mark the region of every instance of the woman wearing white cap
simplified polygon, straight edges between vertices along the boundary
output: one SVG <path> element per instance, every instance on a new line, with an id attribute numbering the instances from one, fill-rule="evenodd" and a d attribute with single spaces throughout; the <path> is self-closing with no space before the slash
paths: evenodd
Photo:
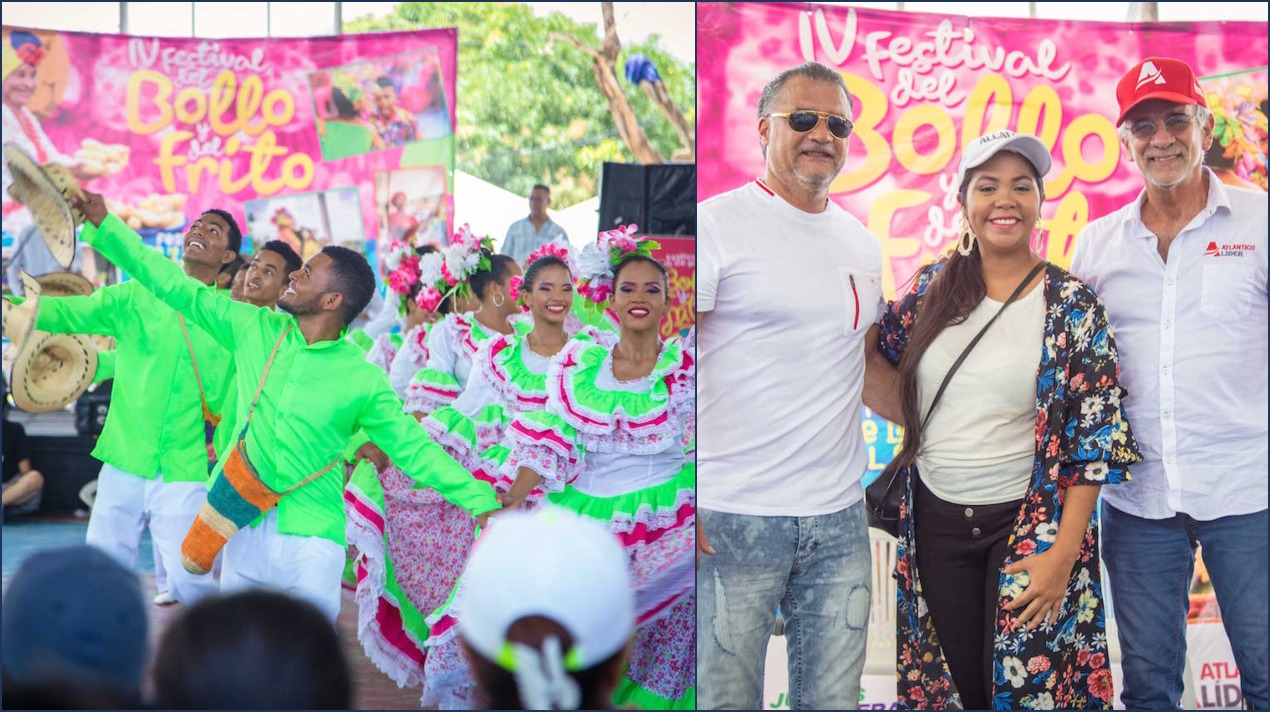
<path id="1" fill-rule="evenodd" d="M 666 272 L 650 255 L 655 244 L 633 238 L 634 226 L 607 232 L 581 253 L 579 293 L 596 303 L 611 302 L 620 322 L 620 338 L 614 347 L 573 341 L 552 360 L 547 377 L 546 409 L 519 415 L 507 432 L 514 445 L 503 471 L 516 479 L 509 492 L 500 498 L 506 508 L 516 508 L 545 491 L 550 502 L 606 524 L 626 548 L 634 593 L 638 630 L 625 676 L 614 695 L 614 704 L 651 709 L 695 709 L 695 464 L 685 456 L 685 444 L 693 440 L 688 421 L 694 406 L 695 374 L 692 356 L 677 339 L 661 342 L 658 325 L 668 306 Z M 433 617 L 433 636 L 444 636 L 454 620 L 443 610 Z M 472 588 L 471 581 L 463 581 L 456 599 L 460 601 Z M 539 546 L 537 542 L 525 541 L 525 550 Z"/>
<path id="2" fill-rule="evenodd" d="M 1127 479 L 1127 466 L 1141 459 L 1122 408 L 1116 347 L 1100 300 L 1082 282 L 1033 253 L 1030 245 L 1044 199 L 1043 177 L 1051 167 L 1050 151 L 1034 136 L 998 131 L 975 140 L 965 151 L 957 178 L 965 230 L 951 256 L 920 272 L 909 294 L 890 306 L 881 323 L 879 352 L 899 370 L 888 402 L 871 404 L 906 425 L 897 559 L 898 599 L 898 673 L 900 704 L 912 708 L 1110 708 L 1113 700 L 1104 618 L 1095 509 L 1100 487 Z"/>
<path id="3" fill-rule="evenodd" d="M 607 528 L 594 520 L 554 507 L 545 507 L 532 514 L 506 513 L 477 543 L 464 573 L 469 591 L 462 601 L 459 634 L 482 696 L 490 709 L 612 709 L 611 697 L 620 679 L 635 621 L 635 602 L 623 547 Z"/>

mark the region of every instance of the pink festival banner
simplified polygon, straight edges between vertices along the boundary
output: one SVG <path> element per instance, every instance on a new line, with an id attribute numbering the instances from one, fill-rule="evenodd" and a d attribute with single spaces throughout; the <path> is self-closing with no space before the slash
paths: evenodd
<path id="1" fill-rule="evenodd" d="M 1061 266 L 1069 265 L 1074 240 L 1085 224 L 1137 198 L 1142 178 L 1123 155 L 1115 130 L 1117 80 L 1132 66 L 1148 56 L 1170 56 L 1192 64 L 1229 135 L 1208 162 L 1230 164 L 1229 181 L 1266 188 L 1265 126 L 1267 27 L 1264 23 L 1222 22 L 1140 24 L 992 18 L 870 10 L 799 3 L 704 3 L 698 5 L 699 163 L 708 168 L 699 174 L 698 195 L 703 200 L 762 175 L 764 163 L 757 137 L 757 104 L 763 86 L 780 71 L 813 59 L 840 70 L 854 98 L 854 123 L 846 168 L 831 187 L 831 198 L 862 221 L 881 239 L 885 252 L 884 287 L 888 296 L 957 238 L 961 221 L 953 183 L 963 147 L 984 133 L 1005 128 L 1038 135 L 1053 150 L 1054 166 L 1047 178 L 1040 253 Z"/>
<path id="2" fill-rule="evenodd" d="M 457 29 L 291 39 L 187 39 L 85 34 L 4 27 L 2 44 L 5 54 L 4 141 L 17 143 L 39 160 L 71 166 L 86 187 L 107 197 L 113 210 L 152 243 L 176 256 L 187 224 L 208 208 L 229 209 L 257 248 L 268 239 L 287 240 L 306 258 L 326 244 L 345 244 L 367 253 L 374 265 L 391 237 L 446 243 L 452 231 Z M 4 245 L 7 262 L 31 217 L 4 194 Z M 26 78 L 33 90 L 10 92 L 10 84 Z"/>

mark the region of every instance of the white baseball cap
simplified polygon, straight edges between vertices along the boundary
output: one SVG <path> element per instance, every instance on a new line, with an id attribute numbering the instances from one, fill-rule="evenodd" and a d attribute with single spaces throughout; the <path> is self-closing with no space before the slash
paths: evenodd
<path id="1" fill-rule="evenodd" d="M 475 652 L 507 669 L 514 658 L 507 633 L 512 624 L 526 616 L 542 616 L 560 624 L 572 638 L 571 650 L 561 651 L 564 670 L 575 671 L 587 669 L 613 656 L 627 644 L 634 629 L 634 593 L 629 574 L 626 551 L 616 537 L 604 524 L 558 507 L 543 505 L 532 513 L 510 512 L 496 516 L 475 544 L 463 576 L 463 590 L 456 606 L 458 631 Z"/>
<path id="2" fill-rule="evenodd" d="M 1009 130 L 1000 130 L 975 139 L 964 151 L 958 172 L 956 186 L 960 189 L 970 171 L 982 165 L 1002 151 L 1011 151 L 1024 157 L 1036 170 L 1042 181 L 1053 165 L 1050 151 L 1039 138 L 1030 134 L 1019 134 Z"/>

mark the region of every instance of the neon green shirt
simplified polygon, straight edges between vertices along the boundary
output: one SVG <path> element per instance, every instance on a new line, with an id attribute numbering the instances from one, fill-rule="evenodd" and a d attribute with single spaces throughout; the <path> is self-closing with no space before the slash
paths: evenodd
<path id="1" fill-rule="evenodd" d="M 207 481 L 208 465 L 202 403 L 187 344 L 177 312 L 135 281 L 100 288 L 89 296 L 41 297 L 36 329 L 52 333 L 100 334 L 116 337 L 115 355 L 106 358 L 107 372 L 113 363 L 115 384 L 104 428 L 92 453 L 99 460 L 142 478 L 153 479 L 161 472 L 165 482 Z M 204 330 L 186 321 L 211 410 L 220 413 L 231 355 Z M 156 255 L 184 287 L 211 300 L 228 302 L 227 295 L 186 275 L 176 263 Z"/>
<path id="2" fill-rule="evenodd" d="M 283 331 L 294 326 L 282 339 L 246 434 L 246 453 L 265 484 L 277 491 L 286 490 L 339 458 L 360 427 L 420 486 L 432 487 L 450 502 L 477 515 L 499 508 L 491 485 L 477 480 L 433 442 L 411 416 L 405 414 L 383 371 L 367 361 L 361 348 L 343 338 L 307 344 L 293 316 L 214 296 L 210 291 L 195 288 L 177 266 L 143 245 L 140 237 L 112 214 L 99 227 L 85 226 L 82 239 L 194 323 L 202 327 L 232 353 L 237 373 L 237 398 L 234 433 L 241 433 L 269 356 Z M 338 466 L 280 500 L 278 530 L 288 534 L 318 536 L 343 544 L 345 523 L 343 499 L 344 471 Z"/>

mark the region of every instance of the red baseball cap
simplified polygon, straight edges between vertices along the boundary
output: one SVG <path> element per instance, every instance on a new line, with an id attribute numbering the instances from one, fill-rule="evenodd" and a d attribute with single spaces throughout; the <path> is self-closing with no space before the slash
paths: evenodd
<path id="1" fill-rule="evenodd" d="M 1138 104 L 1151 99 L 1161 99 L 1175 103 L 1191 105 L 1196 104 L 1207 107 L 1205 96 L 1190 66 L 1181 60 L 1153 57 L 1144 60 L 1130 69 L 1117 84 L 1117 95 L 1120 111 L 1116 126 L 1123 124 L 1126 114 Z"/>

